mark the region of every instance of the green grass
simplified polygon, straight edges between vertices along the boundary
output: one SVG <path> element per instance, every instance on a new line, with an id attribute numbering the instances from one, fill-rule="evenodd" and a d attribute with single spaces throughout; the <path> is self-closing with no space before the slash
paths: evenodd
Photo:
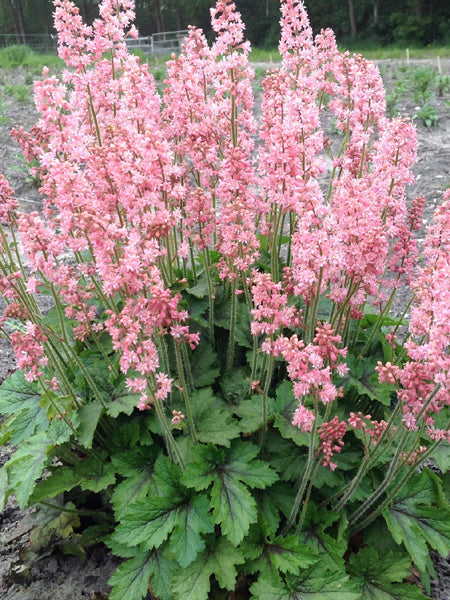
<path id="1" fill-rule="evenodd" d="M 9 117 L 6 116 L 6 111 L 8 107 L 6 103 L 2 97 L 0 95 L 0 126 L 8 124 L 10 121 Z"/>
<path id="2" fill-rule="evenodd" d="M 394 59 L 406 60 L 406 47 L 391 46 L 383 47 L 349 47 L 338 46 L 341 51 L 349 49 L 352 52 L 363 54 L 367 58 L 371 60 Z M 432 46 L 434 47 L 414 48 L 409 48 L 410 59 L 420 59 L 442 57 L 450 57 L 450 46 Z M 280 60 L 278 48 L 268 49 L 253 48 L 249 58 L 253 62 L 276 62 Z"/>
<path id="3" fill-rule="evenodd" d="M 258 48 L 253 47 L 250 56 L 250 62 L 280 62 L 281 58 L 279 53 L 278 48 L 270 49 L 269 50 Z"/>
<path id="4" fill-rule="evenodd" d="M 25 102 L 31 99 L 31 91 L 30 86 L 23 84 L 4 84 L 4 91 L 6 95 L 16 98 L 19 102 Z"/>
<path id="5" fill-rule="evenodd" d="M 14 45 L 0 49 L 0 68 L 5 69 L 10 69 L 18 67 L 26 67 L 37 73 L 42 71 L 43 66 L 61 68 L 65 63 L 55 54 L 50 53 L 40 54 L 34 52 L 26 46 L 22 45 Z"/>
<path id="6" fill-rule="evenodd" d="M 352 52 L 357 52 L 362 54 L 367 58 L 371 60 L 396 59 L 406 60 L 407 56 L 407 52 L 405 47 L 403 48 L 392 46 L 393 47 L 361 49 L 351 49 Z M 450 46 L 446 46 L 442 47 L 409 48 L 409 56 L 411 60 L 424 59 L 436 59 L 439 55 L 441 58 L 450 57 Z"/>

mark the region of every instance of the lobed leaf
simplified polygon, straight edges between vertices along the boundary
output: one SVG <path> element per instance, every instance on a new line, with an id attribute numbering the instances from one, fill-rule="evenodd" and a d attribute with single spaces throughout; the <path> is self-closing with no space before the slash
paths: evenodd
<path id="1" fill-rule="evenodd" d="M 207 547 L 187 569 L 181 569 L 175 572 L 172 591 L 174 600 L 207 600 L 210 589 L 210 578 L 213 574 L 220 586 L 228 590 L 234 589 L 237 576 L 236 565 L 245 562 L 242 552 L 223 537 L 213 539 L 212 544 Z"/>
<path id="2" fill-rule="evenodd" d="M 78 412 L 79 425 L 77 431 L 77 435 L 79 443 L 86 448 L 92 448 L 93 439 L 100 419 L 104 411 L 102 404 L 98 400 L 81 406 Z"/>
<path id="3" fill-rule="evenodd" d="M 121 564 L 110 578 L 108 582 L 112 587 L 110 595 L 110 600 L 129 600 L 131 597 L 134 600 L 139 600 L 148 594 L 150 577 L 154 571 L 153 556 L 152 552 L 137 552 L 135 556 Z"/>
<path id="4" fill-rule="evenodd" d="M 410 573 L 411 557 L 391 552 L 380 554 L 371 546 L 360 550 L 356 555 L 352 555 L 349 565 L 349 571 L 354 581 L 360 583 L 362 600 L 427 600 L 418 586 L 402 582 Z"/>
<path id="5" fill-rule="evenodd" d="M 291 578 L 286 582 L 272 574 L 264 573 L 260 577 L 251 587 L 252 597 L 256 600 L 360 600 L 361 596 L 360 592 L 355 584 L 348 580 L 348 576 L 339 572 L 324 572 L 314 569 L 302 578 Z"/>
<path id="6" fill-rule="evenodd" d="M 394 539 L 398 544 L 403 543 L 420 571 L 427 571 L 429 562 L 429 546 L 444 556 L 447 556 L 450 550 L 450 508 L 443 498 L 443 494 L 438 477 L 429 471 L 425 471 L 408 481 L 400 491 L 392 506 L 383 510 L 383 515 Z"/>
<path id="7" fill-rule="evenodd" d="M 217 444 L 229 447 L 232 439 L 239 437 L 241 428 L 238 422 L 232 418 L 225 404 L 220 401 L 213 393 L 211 388 L 207 387 L 196 391 L 190 397 L 196 428 L 197 436 L 200 442 Z"/>
<path id="8" fill-rule="evenodd" d="M 36 480 L 41 476 L 49 458 L 49 455 L 54 446 L 47 438 L 46 432 L 41 432 L 32 437 L 28 442 L 24 442 L 5 465 L 7 472 L 10 486 L 14 491 L 17 500 L 21 509 L 25 507 L 35 486 Z"/>

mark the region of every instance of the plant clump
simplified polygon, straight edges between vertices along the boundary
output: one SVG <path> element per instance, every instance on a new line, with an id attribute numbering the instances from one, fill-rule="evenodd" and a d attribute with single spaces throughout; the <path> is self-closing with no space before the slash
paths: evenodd
<path id="1" fill-rule="evenodd" d="M 13 131 L 41 186 L 43 212 L 22 213 L 7 180 L 0 178 L 1 216 L 0 288 L 7 304 L 0 328 L 14 347 L 18 370 L 0 386 L 0 412 L 7 415 L 0 439 L 18 447 L 0 472 L 0 505 L 14 492 L 20 506 L 39 505 L 52 513 L 52 537 L 64 549 L 82 555 L 87 545 L 102 540 L 123 562 L 111 579 L 111 600 L 141 599 L 150 591 L 159 600 L 202 600 L 251 596 L 257 600 L 393 598 L 424 599 L 424 592 L 406 581 L 414 564 L 427 591 L 434 573 L 429 550 L 446 555 L 450 548 L 450 507 L 448 501 L 450 365 L 449 190 L 426 235 L 420 260 L 415 232 L 420 228 L 424 198 L 406 201 L 416 155 L 416 132 L 410 121 L 387 118 L 385 92 L 377 68 L 362 57 L 339 52 L 330 29 L 313 36 L 302 1 L 281 2 L 281 66 L 269 71 L 263 82 L 262 117 L 255 119 L 250 48 L 239 13 L 231 0 L 219 0 L 211 11 L 216 40 L 209 46 L 201 30 L 190 28 L 182 53 L 170 59 L 161 95 L 147 66 L 127 50 L 126 37 L 135 35 L 133 0 L 102 0 L 93 25 L 83 23 L 77 7 L 68 0 L 54 0 L 60 55 L 67 65 L 59 78 L 45 70 L 33 90 L 40 119 L 31 132 Z M 398 289 L 409 289 L 412 297 L 400 317 L 392 311 Z M 324 113 L 331 113 L 341 137 L 337 146 L 323 129 Z M 39 295 L 51 296 L 55 307 L 45 316 L 39 309 Z M 55 515 L 74 515 L 78 515 L 54 534 Z"/>

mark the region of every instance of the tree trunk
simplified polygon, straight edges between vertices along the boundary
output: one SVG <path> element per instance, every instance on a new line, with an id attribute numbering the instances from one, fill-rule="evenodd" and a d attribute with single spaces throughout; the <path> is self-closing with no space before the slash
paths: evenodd
<path id="1" fill-rule="evenodd" d="M 163 32 L 165 31 L 164 20 L 163 14 L 162 7 L 160 0 L 155 0 L 153 4 L 154 8 L 155 19 L 156 25 L 156 32 Z"/>
<path id="2" fill-rule="evenodd" d="M 423 0 L 414 0 L 414 11 L 416 18 L 420 21 L 422 20 L 423 14 Z"/>
<path id="3" fill-rule="evenodd" d="M 356 36 L 357 32 L 356 22 L 355 18 L 354 5 L 353 0 L 348 0 L 349 24 L 350 22 L 350 34 L 352 38 Z"/>
<path id="4" fill-rule="evenodd" d="M 15 31 L 17 35 L 19 43 L 26 43 L 25 39 L 24 20 L 22 0 L 8 0 L 9 7 L 10 7 L 14 23 Z"/>
<path id="5" fill-rule="evenodd" d="M 373 0 L 373 20 L 376 25 L 378 22 L 379 14 L 379 10 L 380 0 Z"/>
<path id="6" fill-rule="evenodd" d="M 184 27 L 184 22 L 182 6 L 182 2 L 179 0 L 177 0 L 175 4 L 176 18 L 177 26 L 177 30 L 182 30 Z"/>

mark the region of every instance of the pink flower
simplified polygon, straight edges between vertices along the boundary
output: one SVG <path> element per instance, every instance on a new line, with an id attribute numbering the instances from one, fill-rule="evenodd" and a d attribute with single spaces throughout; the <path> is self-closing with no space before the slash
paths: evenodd
<path id="1" fill-rule="evenodd" d="M 324 422 L 318 430 L 320 439 L 319 446 L 319 450 L 323 455 L 323 466 L 329 466 L 332 471 L 336 470 L 337 464 L 331 462 L 331 457 L 336 453 L 340 453 L 344 445 L 343 438 L 347 429 L 346 423 L 343 420 L 341 423 L 336 415 L 332 420 L 327 423 Z"/>
<path id="2" fill-rule="evenodd" d="M 11 217 L 11 213 L 18 207 L 18 203 L 14 197 L 14 193 L 8 182 L 3 175 L 0 174 L 0 221 L 8 223 Z"/>
<path id="3" fill-rule="evenodd" d="M 310 410 L 306 408 L 301 404 L 299 404 L 298 408 L 295 410 L 292 422 L 292 425 L 296 426 L 303 432 L 311 432 L 314 425 L 315 417 L 314 413 Z"/>

